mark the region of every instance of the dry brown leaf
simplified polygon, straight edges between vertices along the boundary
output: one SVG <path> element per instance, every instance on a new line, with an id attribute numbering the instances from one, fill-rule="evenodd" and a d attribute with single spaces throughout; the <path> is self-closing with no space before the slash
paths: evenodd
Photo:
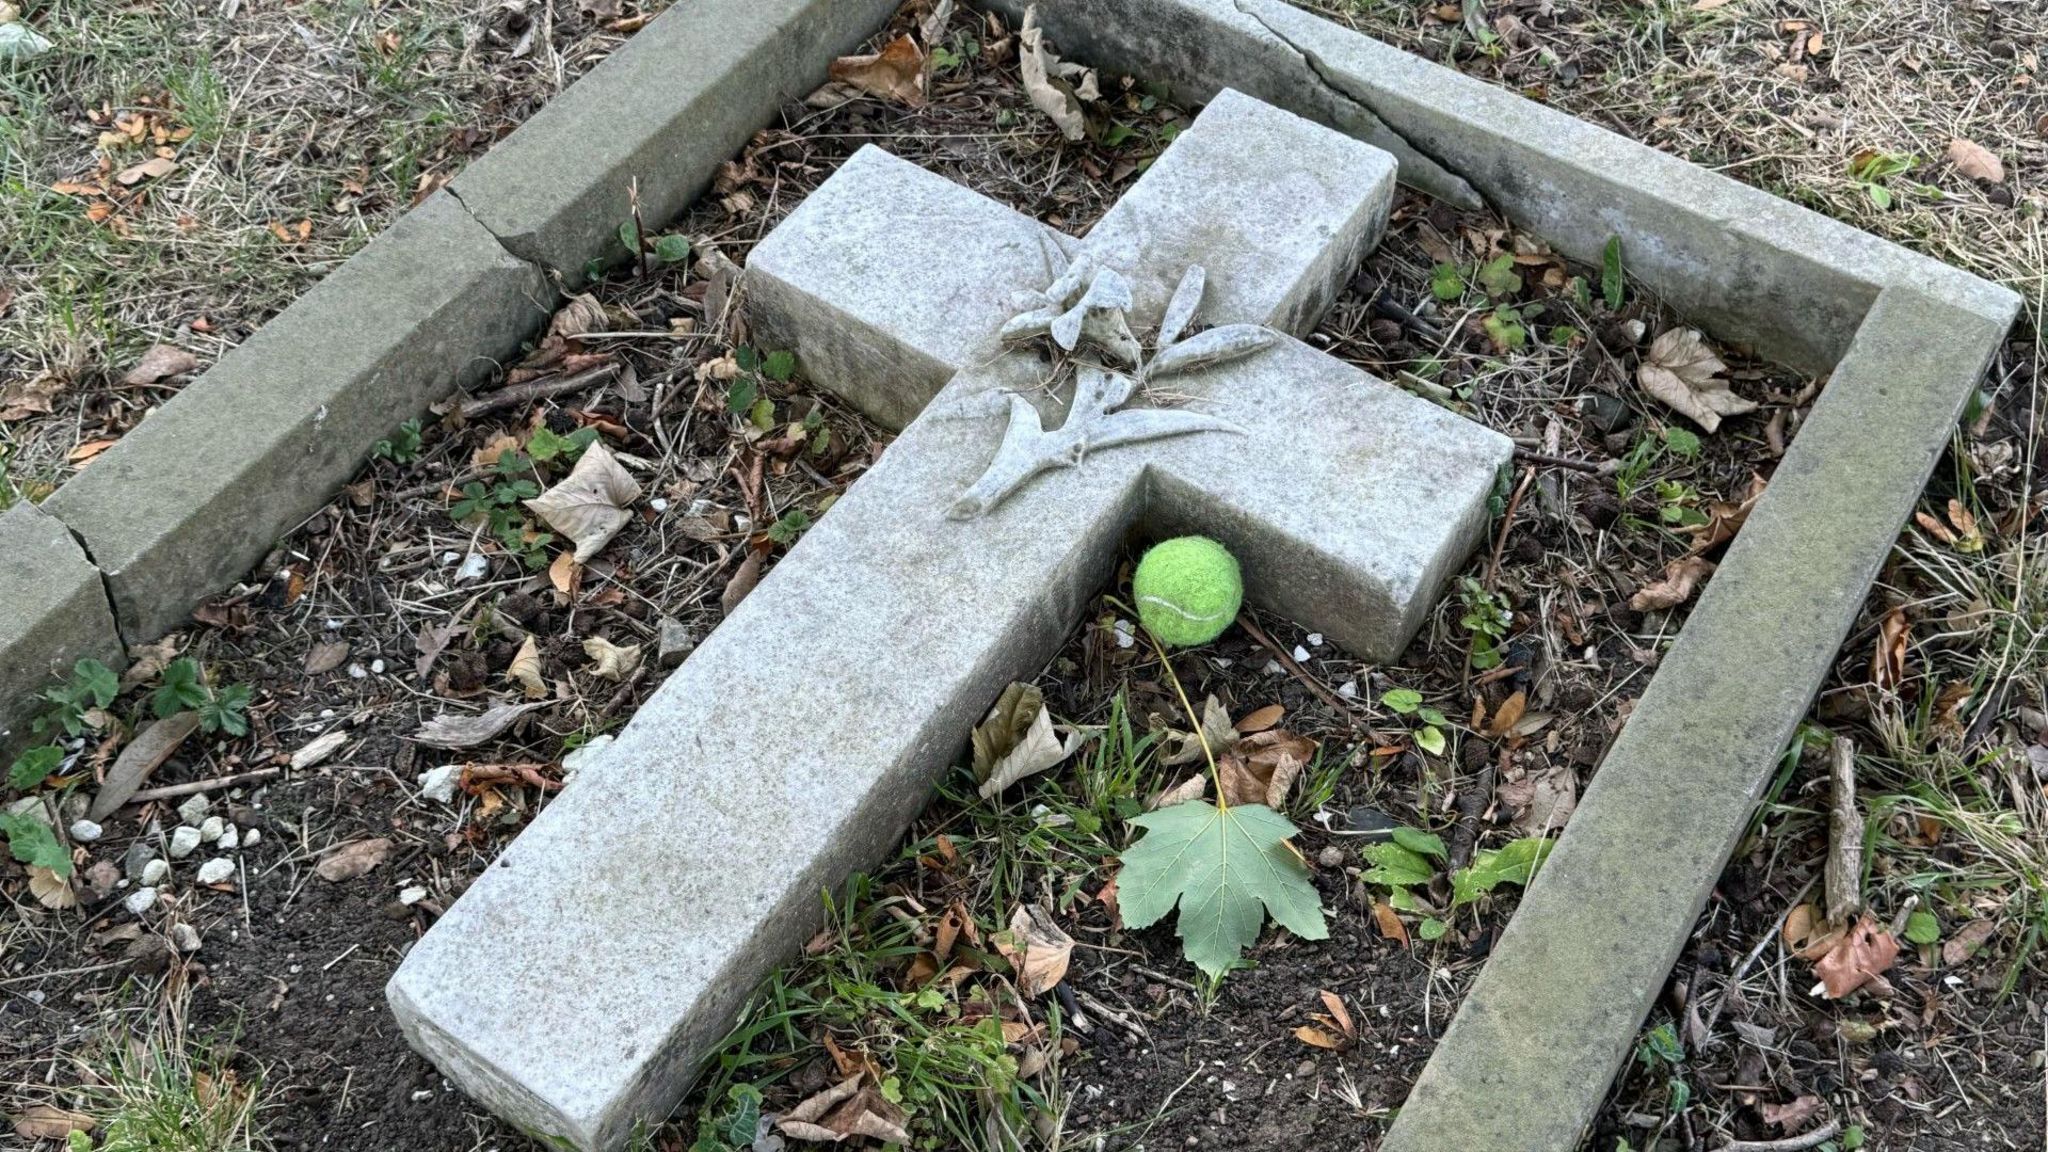
<path id="1" fill-rule="evenodd" d="M 1943 944 L 1941 954 L 1944 965 L 1955 968 L 1971 959 L 1994 934 L 1996 929 L 1995 921 L 1988 919 L 1977 919 L 1961 928 Z"/>
<path id="2" fill-rule="evenodd" d="M 1695 537 L 1690 552 L 1705 553 L 1733 539 L 1743 525 L 1766 489 L 1766 480 L 1759 474 L 1753 474 L 1749 487 L 1740 502 L 1712 501 L 1706 507 L 1708 522 L 1685 529 Z"/>
<path id="3" fill-rule="evenodd" d="M 74 1132 L 88 1133 L 95 1127 L 95 1120 L 83 1114 L 70 1112 L 49 1105 L 35 1104 L 25 1108 L 14 1118 L 13 1131 L 22 1140 L 65 1140 Z"/>
<path id="4" fill-rule="evenodd" d="M 610 323 L 601 303 L 591 294 L 580 294 L 572 297 L 551 319 L 547 336 L 564 340 L 574 339 L 588 333 L 604 331 Z"/>
<path id="5" fill-rule="evenodd" d="M 135 365 L 122 378 L 122 384 L 128 386 L 143 386 L 152 385 L 168 378 L 188 374 L 197 370 L 200 365 L 198 358 L 189 352 L 172 345 L 159 343 L 149 348 Z"/>
<path id="6" fill-rule="evenodd" d="M 1284 717 L 1285 711 L 1283 705 L 1273 704 L 1256 710 L 1236 722 L 1235 727 L 1240 734 L 1250 734 L 1264 731 L 1274 727 Z"/>
<path id="7" fill-rule="evenodd" d="M 1037 686 L 1013 681 L 1003 691 L 984 719 L 971 733 L 972 767 L 977 779 L 983 781 L 989 778 L 997 761 L 1006 755 L 1022 741 L 1036 718 L 1044 711 L 1042 692 Z"/>
<path id="8" fill-rule="evenodd" d="M 45 372 L 27 379 L 12 382 L 0 389 L 0 423 L 18 421 L 34 415 L 50 413 L 56 396 L 62 392 L 69 382 L 67 377 L 59 373 Z"/>
<path id="9" fill-rule="evenodd" d="M 175 160 L 160 155 L 117 172 L 115 179 L 124 186 L 132 186 L 146 179 L 159 179 L 172 173 L 177 167 Z"/>
<path id="10" fill-rule="evenodd" d="M 1148 810 L 1157 810 L 1203 798 L 1208 787 L 1208 777 L 1201 773 L 1196 773 L 1180 783 L 1158 794 L 1148 806 Z"/>
<path id="11" fill-rule="evenodd" d="M 1526 712 L 1527 697 L 1525 692 L 1518 690 L 1503 702 L 1486 728 L 1486 734 L 1496 740 L 1510 734 Z"/>
<path id="12" fill-rule="evenodd" d="M 1286 794 L 1316 750 L 1315 742 L 1285 730 L 1271 729 L 1244 737 L 1217 756 L 1217 772 L 1224 801 L 1230 804 L 1263 804 L 1278 811 L 1284 808 Z"/>
<path id="13" fill-rule="evenodd" d="M 1831 949 L 1816 961 L 1814 966 L 1824 994 L 1828 999 L 1840 999 L 1875 981 L 1882 982 L 1882 974 L 1891 967 L 1899 951 L 1897 940 L 1867 914 L 1838 938 Z"/>
<path id="14" fill-rule="evenodd" d="M 1895 691 L 1904 680 L 1907 649 L 1910 637 L 1910 622 L 1902 608 L 1893 608 L 1880 622 L 1878 638 L 1871 658 L 1870 673 L 1873 685 L 1883 691 Z"/>
<path id="15" fill-rule="evenodd" d="M 1338 995 L 1328 990 L 1319 990 L 1319 998 L 1329 1015 L 1328 1017 L 1346 1037 L 1355 1040 L 1357 1034 L 1356 1028 L 1348 1009 Z"/>
<path id="16" fill-rule="evenodd" d="M 1074 941 L 1054 920 L 1051 913 L 1039 905 L 1021 905 L 1013 912 L 1007 932 L 997 936 L 994 941 L 996 948 L 1016 971 L 1019 990 L 1026 996 L 1035 998 L 1049 991 L 1064 979 L 1069 967 Z"/>
<path id="17" fill-rule="evenodd" d="M 31 895 L 44 907 L 59 910 L 75 907 L 78 902 L 78 896 L 68 879 L 59 875 L 52 869 L 35 865 L 26 865 Z"/>
<path id="18" fill-rule="evenodd" d="M 548 575 L 551 586 L 559 593 L 565 596 L 571 595 L 580 567 L 571 553 L 565 552 L 558 555 L 548 568 Z"/>
<path id="19" fill-rule="evenodd" d="M 1211 694 L 1204 701 L 1200 740 L 1195 733 L 1169 729 L 1161 739 L 1159 761 L 1168 766 L 1178 766 L 1205 759 L 1202 740 L 1206 739 L 1211 754 L 1220 754 L 1235 744 L 1240 736 L 1217 698 Z"/>
<path id="20" fill-rule="evenodd" d="M 566 479 L 524 504 L 551 527 L 575 543 L 574 560 L 586 564 L 632 519 L 628 506 L 641 495 L 641 488 L 600 441 L 588 446 Z"/>
<path id="21" fill-rule="evenodd" d="M 348 842 L 328 852 L 315 866 L 315 873 L 328 882 L 339 882 L 365 875 L 383 863 L 390 854 L 393 844 L 389 838 L 374 838 Z"/>
<path id="22" fill-rule="evenodd" d="M 747 554 L 722 591 L 720 599 L 721 609 L 724 615 L 730 616 L 759 582 L 762 577 L 766 553 L 758 549 L 749 549 Z"/>
<path id="23" fill-rule="evenodd" d="M 1018 36 L 1020 73 L 1025 90 L 1033 105 L 1050 117 L 1068 141 L 1080 141 L 1086 136 L 1086 120 L 1082 104 L 1097 88 L 1095 73 L 1060 61 L 1044 44 L 1042 29 L 1038 28 L 1036 8 L 1034 4 L 1027 7 Z"/>
<path id="24" fill-rule="evenodd" d="M 117 438 L 103 438 L 79 444 L 67 454 L 68 461 L 73 464 L 83 464 L 95 458 L 118 443 Z"/>
<path id="25" fill-rule="evenodd" d="M 1716 432 L 1723 417 L 1756 410 L 1757 404 L 1732 392 L 1722 375 L 1727 367 L 1705 343 L 1702 333 L 1690 328 L 1671 328 L 1657 337 L 1639 365 L 1637 379 L 1646 392 L 1698 424 L 1705 432 Z"/>
<path id="26" fill-rule="evenodd" d="M 803 1101 L 776 1122 L 776 1129 L 785 1136 L 824 1143 L 838 1143 L 855 1136 L 864 1136 L 880 1142 L 908 1145 L 911 1137 L 903 1126 L 905 1114 L 872 1087 L 862 1087 L 863 1070 Z"/>
<path id="27" fill-rule="evenodd" d="M 303 671 L 308 675 L 320 675 L 334 670 L 345 662 L 351 650 L 350 644 L 345 641 L 320 641 L 311 646 L 303 662 Z"/>
<path id="28" fill-rule="evenodd" d="M 1788 913 L 1782 929 L 1784 943 L 1798 958 L 1809 961 L 1817 960 L 1831 950 L 1842 933 L 1828 924 L 1817 905 L 1803 902 Z"/>
<path id="29" fill-rule="evenodd" d="M 1761 1108 L 1761 1115 L 1766 1124 L 1773 1125 L 1788 1133 L 1792 1133 L 1804 1128 L 1807 1121 L 1821 1110 L 1823 1103 L 1818 1096 L 1804 1095 L 1784 1104 L 1764 1104 Z"/>
<path id="30" fill-rule="evenodd" d="M 979 785 L 978 794 L 983 800 L 992 797 L 1014 783 L 1048 770 L 1067 760 L 1086 742 L 1087 733 L 1071 730 L 1063 742 L 1056 734 L 1050 713 L 1041 705 L 1023 737 L 992 764 L 988 778 Z"/>
<path id="31" fill-rule="evenodd" d="M 593 671 L 597 676 L 617 682 L 622 682 L 639 668 L 642 661 L 642 645 L 617 645 L 601 637 L 592 636 L 583 641 L 583 650 L 593 661 Z"/>
<path id="32" fill-rule="evenodd" d="M 829 70 L 830 78 L 850 85 L 870 95 L 893 100 L 914 108 L 924 104 L 925 53 L 910 35 L 896 37 L 881 53 L 840 57 L 832 63 Z"/>
<path id="33" fill-rule="evenodd" d="M 1395 910 L 1386 901 L 1376 901 L 1371 909 L 1379 931 L 1384 938 L 1396 941 L 1404 947 L 1410 945 L 1410 937 L 1405 925 Z"/>
<path id="34" fill-rule="evenodd" d="M 1500 784 L 1496 791 L 1499 800 L 1512 813 L 1512 825 L 1526 835 L 1541 835 L 1562 827 L 1575 809 L 1577 793 L 1576 775 L 1569 765 L 1561 764 L 1544 771 L 1532 772 L 1520 780 Z"/>
<path id="35" fill-rule="evenodd" d="M 100 822 L 124 805 L 149 777 L 199 726 L 200 719 L 196 711 L 178 713 L 139 730 L 109 771 L 87 814 L 89 819 Z"/>
<path id="36" fill-rule="evenodd" d="M 507 678 L 521 686 L 528 699 L 539 699 L 546 694 L 547 688 L 543 677 L 541 660 L 535 638 L 529 634 L 521 644 L 506 671 Z"/>
<path id="37" fill-rule="evenodd" d="M 1309 1045 L 1333 1051 L 1340 1051 L 1349 1047 L 1349 1042 L 1342 1038 L 1312 1026 L 1304 1025 L 1294 1029 L 1293 1033 L 1296 1038 Z"/>
<path id="38" fill-rule="evenodd" d="M 1973 141 L 1959 137 L 1951 139 L 1945 157 L 1961 174 L 1971 179 L 1993 184 L 2003 183 L 2006 174 L 2003 163 L 1997 154 Z"/>
<path id="39" fill-rule="evenodd" d="M 423 724 L 411 738 L 417 743 L 441 749 L 457 749 L 475 746 L 494 738 L 527 712 L 542 707 L 544 703 L 523 703 L 496 706 L 481 714 L 473 716 L 442 714 Z"/>
<path id="40" fill-rule="evenodd" d="M 1640 612 L 1669 609 L 1685 602 L 1691 598 L 1700 582 L 1715 569 L 1715 564 L 1697 555 L 1689 555 L 1670 562 L 1662 579 L 1645 586 L 1632 597 L 1629 603 L 1630 608 Z"/>

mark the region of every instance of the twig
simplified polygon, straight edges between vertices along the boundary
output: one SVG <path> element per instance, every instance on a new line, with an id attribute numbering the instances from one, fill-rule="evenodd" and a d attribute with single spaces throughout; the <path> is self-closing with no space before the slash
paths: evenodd
<path id="1" fill-rule="evenodd" d="M 1831 749 L 1832 806 L 1830 812 L 1830 848 L 1824 863 L 1824 890 L 1828 922 L 1839 926 L 1847 926 L 1862 908 L 1861 884 L 1863 868 L 1864 826 L 1856 801 L 1855 744 L 1848 737 L 1835 737 Z"/>
<path id="2" fill-rule="evenodd" d="M 1273 654 L 1280 664 L 1314 693 L 1322 701 L 1341 714 L 1348 714 L 1352 709 L 1344 700 L 1307 673 L 1286 651 L 1279 646 L 1253 621 L 1248 613 L 1240 613 L 1237 623 L 1260 644 Z"/>
<path id="3" fill-rule="evenodd" d="M 1838 1121 L 1830 1121 L 1817 1128 L 1802 1135 L 1777 1140 L 1757 1141 L 1733 1140 L 1721 1146 L 1720 1152 L 1799 1152 L 1816 1147 L 1838 1136 L 1842 1130 Z"/>
<path id="4" fill-rule="evenodd" d="M 1122 1028 L 1136 1040 L 1148 1044 L 1152 1042 L 1148 1032 L 1139 1024 L 1093 995 L 1082 989 L 1077 988 L 1073 990 L 1081 1002 L 1100 1017 L 1109 1020 Z"/>
<path id="5" fill-rule="evenodd" d="M 1485 584 L 1488 591 L 1493 590 L 1497 583 L 1499 567 L 1505 544 L 1519 506 L 1535 477 L 1537 470 L 1533 465 L 1525 471 L 1522 481 L 1517 487 L 1505 510 L 1488 566 Z"/>
<path id="6" fill-rule="evenodd" d="M 571 376 L 544 378 L 505 388 L 481 399 L 459 403 L 455 409 L 465 419 L 516 407 L 532 401 L 578 390 L 615 375 L 618 369 L 616 364 L 606 364 Z"/>
<path id="7" fill-rule="evenodd" d="M 1582 460 L 1543 453 L 1516 446 L 1513 454 L 1518 459 L 1539 465 L 1559 467 L 1591 474 L 1600 473 L 1606 467 L 1602 463 Z"/>
<path id="8" fill-rule="evenodd" d="M 267 767 L 233 775 L 142 790 L 135 793 L 127 800 L 127 805 L 180 797 L 206 791 L 234 787 L 272 778 L 282 773 L 285 769 L 281 767 Z"/>

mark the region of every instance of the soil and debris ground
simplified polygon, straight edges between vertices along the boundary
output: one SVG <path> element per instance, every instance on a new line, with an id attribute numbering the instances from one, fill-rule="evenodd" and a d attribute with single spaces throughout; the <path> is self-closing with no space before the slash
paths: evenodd
<path id="1" fill-rule="evenodd" d="M 886 438 L 747 338 L 730 265 L 857 146 L 870 140 L 1071 233 L 1086 230 L 1190 115 L 1142 84 L 1104 76 L 1094 140 L 1066 145 L 1020 92 L 1012 30 L 962 11 L 945 36 L 923 108 L 868 97 L 793 105 L 650 250 L 682 258 L 614 269 L 503 379 L 392 441 L 346 491 L 181 633 L 143 652 L 113 706 L 89 711 L 60 776 L 89 798 L 179 658 L 203 666 L 211 700 L 248 684 L 247 735 L 195 732 L 149 778 L 152 789 L 262 772 L 246 784 L 125 807 L 74 849 L 79 907 L 51 910 L 21 867 L 0 862 L 0 1078 L 9 1115 L 188 1134 L 143 1148 L 524 1148 L 403 1047 L 381 993 L 403 951 L 563 781 L 565 758 L 626 722 L 666 669 L 882 451 Z M 1389 232 L 1312 342 L 1516 437 L 1523 448 L 1488 540 L 1398 666 L 1367 666 L 1276 618 L 1173 657 L 1179 682 L 1258 738 L 1316 748 L 1286 802 L 1331 925 L 1327 942 L 1268 931 L 1243 968 L 1213 985 L 1183 959 L 1171 927 L 1119 928 L 1112 886 L 1132 811 L 1199 768 L 1170 753 L 1190 724 L 1156 654 L 1129 634 L 1129 563 L 1037 685 L 1059 722 L 1098 733 L 1066 764 L 982 801 L 965 762 L 892 860 L 836 895 L 818 938 L 771 981 L 686 1106 L 646 1146 L 710 1149 L 854 1076 L 870 1089 L 854 1100 L 930 1147 L 1373 1147 L 1513 907 L 1512 884 L 1453 911 L 1444 875 L 1412 892 L 1413 912 L 1367 876 L 1364 828 L 1413 827 L 1443 840 L 1442 872 L 1561 823 L 1685 617 L 1684 577 L 1701 577 L 1821 386 L 1710 342 L 1753 410 L 1704 435 L 1637 384 L 1655 336 L 1684 326 L 1634 286 L 1554 258 L 1536 238 L 1403 192 Z M 2032 1147 L 2043 1133 L 2040 956 L 2048 733 L 2038 371 L 2040 136 L 1985 99 L 1959 105 L 1952 127 L 2007 156 L 2020 175 L 1990 188 L 1926 159 L 1887 214 L 1865 187 L 1786 158 L 1821 150 L 1779 64 L 1804 64 L 1800 101 L 1867 106 L 1880 78 L 1845 70 L 1892 32 L 1837 12 L 1750 14 L 1739 1 L 1663 11 L 1652 30 L 1633 6 L 1483 5 L 1484 39 L 1462 12 L 1387 3 L 1332 14 L 1680 151 L 1700 144 L 1690 109 L 1746 109 L 1722 167 L 2021 287 L 2031 318 L 2013 335 L 1708 909 L 1587 1146 L 1690 1149 L 1844 1128 L 1836 1148 Z M 55 60 L 0 73 L 8 145 L 0 396 L 51 401 L 0 421 L 11 498 L 39 498 L 389 218 L 591 64 L 653 9 L 577 6 L 130 9 L 109 20 L 31 8 Z M 1870 846 L 1866 901 L 1908 941 L 1884 989 L 1821 1000 L 1782 923 L 1821 897 L 1832 735 L 1856 741 Z M 620 537 L 580 568 L 503 494 L 556 481 L 593 442 L 625 459 L 644 493 Z M 1979 25 L 1926 42 L 1898 83 L 2015 84 L 2040 41 L 2017 5 L 1989 4 Z M 1064 981 L 1026 998 L 1001 935 L 1031 902 L 1075 942 Z M 427 719 L 518 700 L 540 705 L 498 736 L 448 752 L 412 740 Z M 140 918 L 126 908 L 144 864 L 209 815 L 236 832 L 179 858 Z M 100 188 L 162 146 L 178 159 L 170 195 L 42 191 L 65 181 Z M 1881 134 L 1837 108 L 1844 142 L 1925 153 L 1888 119 Z M 157 343 L 193 354 L 184 371 L 121 383 Z M 1825 33 L 1783 59 L 1795 18 Z M 196 873 L 213 858 L 234 872 L 210 887 Z"/>

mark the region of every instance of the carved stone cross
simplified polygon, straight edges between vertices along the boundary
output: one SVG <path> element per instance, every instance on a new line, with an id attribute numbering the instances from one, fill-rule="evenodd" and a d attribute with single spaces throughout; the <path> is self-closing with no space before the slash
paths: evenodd
<path id="1" fill-rule="evenodd" d="M 533 1132 L 575 1148 L 616 1149 L 636 1124 L 664 1117 L 763 974 L 792 956 L 816 926 L 820 893 L 887 853 L 1003 685 L 1041 670 L 1102 584 L 1126 534 L 1204 533 L 1228 544 L 1244 564 L 1248 597 L 1373 660 L 1397 655 L 1484 529 L 1488 496 L 1512 449 L 1507 439 L 1374 379 L 1292 338 L 1310 327 L 1385 228 L 1395 162 L 1377 149 L 1226 90 L 1081 241 L 1052 238 L 1040 224 L 871 147 L 854 156 L 751 253 L 746 290 L 764 346 L 794 348 L 807 375 L 903 433 L 639 712 L 604 756 L 551 803 L 414 948 L 387 990 L 408 1038 L 475 1098 Z M 962 511 L 1009 430 L 1062 429 L 1075 375 L 1034 347 L 1005 347 L 1002 327 L 1072 264 L 1113 270 L 1130 288 L 1125 317 L 1139 337 L 1152 335 L 1191 266 L 1206 271 L 1197 325 L 1260 325 L 1279 330 L 1257 353 L 1136 386 L 1105 384 L 1126 412 L 1187 412 L 1185 435 L 1100 445 Z"/>

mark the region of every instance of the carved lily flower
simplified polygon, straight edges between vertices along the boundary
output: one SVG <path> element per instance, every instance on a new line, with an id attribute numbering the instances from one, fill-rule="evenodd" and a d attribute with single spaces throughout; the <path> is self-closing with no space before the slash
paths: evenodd
<path id="1" fill-rule="evenodd" d="M 1141 363 L 1142 349 L 1128 327 L 1126 314 L 1133 304 L 1129 281 L 1114 269 L 1099 266 L 1086 251 L 1077 256 L 1043 293 L 1026 293 L 1016 303 L 1025 310 L 1006 323 L 1000 335 L 1007 342 L 1049 335 L 1057 346 L 1071 353 L 1085 339 L 1122 364 L 1135 369 Z"/>

